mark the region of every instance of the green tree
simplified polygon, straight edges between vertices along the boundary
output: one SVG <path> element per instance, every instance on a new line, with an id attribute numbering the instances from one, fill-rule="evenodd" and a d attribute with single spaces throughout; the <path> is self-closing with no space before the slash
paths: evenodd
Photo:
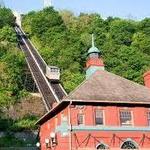
<path id="1" fill-rule="evenodd" d="M 11 42 L 16 43 L 17 40 L 16 35 L 13 28 L 9 26 L 4 26 L 4 27 L 0 29 L 0 41 Z"/>
<path id="2" fill-rule="evenodd" d="M 82 13 L 78 16 L 75 16 L 72 12 L 65 10 L 59 12 L 59 13 L 52 8 L 48 8 L 41 11 L 35 12 L 30 13 L 25 16 L 23 20 L 23 26 L 26 31 L 31 35 L 31 39 L 39 49 L 40 53 L 49 65 L 56 65 L 60 67 L 62 71 L 61 79 L 67 91 L 69 92 L 75 88 L 84 78 L 84 71 L 86 58 L 86 54 L 88 50 L 91 46 L 91 35 L 93 32 L 96 38 L 95 43 L 98 48 L 102 51 L 106 67 L 107 70 L 137 82 L 142 83 L 142 73 L 149 67 L 149 36 L 144 31 L 149 29 L 148 22 L 150 20 L 142 21 L 138 22 L 129 20 L 125 20 L 118 18 L 109 17 L 105 20 L 98 14 L 88 14 Z M 49 19 L 52 22 L 48 22 Z"/>
<path id="3" fill-rule="evenodd" d="M 109 34 L 112 41 L 113 39 L 115 43 L 121 45 L 125 45 L 130 46 L 132 42 L 132 37 L 133 35 L 136 31 L 136 27 L 135 23 L 130 21 L 124 20 L 119 19 L 121 20 L 116 20 L 112 21 L 110 25 L 110 29 Z"/>
<path id="4" fill-rule="evenodd" d="M 147 35 L 143 33 L 139 32 L 135 34 L 134 33 L 133 39 L 132 46 L 137 48 L 142 51 L 142 52 L 147 54 L 150 55 L 150 36 Z"/>
<path id="5" fill-rule="evenodd" d="M 1 28 L 7 25 L 14 26 L 15 20 L 15 18 L 12 13 L 10 9 L 4 8 L 0 8 L 0 28 Z"/>
<path id="6" fill-rule="evenodd" d="M 145 34 L 150 36 L 150 18 L 145 18 L 145 19 L 140 22 L 139 22 L 138 26 L 139 30 L 143 32 Z"/>

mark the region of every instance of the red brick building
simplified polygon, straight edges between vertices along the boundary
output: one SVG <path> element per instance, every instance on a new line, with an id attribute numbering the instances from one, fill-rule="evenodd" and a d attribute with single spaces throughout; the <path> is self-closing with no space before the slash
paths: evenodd
<path id="1" fill-rule="evenodd" d="M 100 51 L 95 47 L 93 41 L 93 47 L 88 51 L 87 68 L 86 75 L 87 79 L 59 103 L 54 105 L 53 109 L 44 116 L 36 123 L 40 125 L 40 130 L 39 134 L 41 147 L 41 150 L 93 150 L 100 149 L 98 150 L 107 149 L 114 150 L 131 149 L 150 150 L 150 90 L 148 87 L 150 87 L 150 72 L 147 72 L 144 76 L 147 87 L 143 86 L 106 71 L 104 69 L 104 65 L 102 60 Z"/>

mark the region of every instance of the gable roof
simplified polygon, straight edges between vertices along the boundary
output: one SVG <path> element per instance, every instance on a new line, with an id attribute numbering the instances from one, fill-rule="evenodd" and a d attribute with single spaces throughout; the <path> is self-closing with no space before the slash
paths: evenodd
<path id="1" fill-rule="evenodd" d="M 98 103 L 104 103 L 106 106 L 106 102 L 109 105 L 114 103 L 121 104 L 128 104 L 133 105 L 133 104 L 150 106 L 150 89 L 146 87 L 126 79 L 109 72 L 101 70 L 99 70 L 94 73 L 91 77 L 86 80 L 73 91 L 52 109 L 46 114 L 41 118 L 38 120 L 36 124 L 42 124 L 55 115 L 70 104 L 76 105 L 74 104 L 79 103 L 93 103 L 91 104 Z"/>
<path id="2" fill-rule="evenodd" d="M 71 100 L 76 101 L 74 100 L 81 101 L 90 101 L 109 102 L 116 102 L 121 103 L 119 102 L 128 103 L 146 103 L 150 104 L 150 89 L 146 87 L 126 79 L 112 73 L 106 71 L 98 70 L 100 71 L 96 71 L 90 78 L 86 80 L 80 85 L 72 92 L 66 97 L 65 96 L 64 100 Z"/>

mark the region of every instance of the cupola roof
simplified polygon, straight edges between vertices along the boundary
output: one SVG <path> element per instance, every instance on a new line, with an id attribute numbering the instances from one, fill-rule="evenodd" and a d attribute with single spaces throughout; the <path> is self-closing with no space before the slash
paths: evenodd
<path id="1" fill-rule="evenodd" d="M 92 47 L 88 50 L 88 54 L 95 53 L 100 53 L 100 50 L 95 46 L 94 35 L 92 33 Z"/>

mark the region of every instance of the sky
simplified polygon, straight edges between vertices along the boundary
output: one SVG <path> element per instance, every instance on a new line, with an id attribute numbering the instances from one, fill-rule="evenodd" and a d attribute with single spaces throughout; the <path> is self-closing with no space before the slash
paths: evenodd
<path id="1" fill-rule="evenodd" d="M 81 12 L 89 13 L 94 12 L 98 13 L 104 18 L 111 16 L 124 18 L 135 19 L 139 20 L 144 18 L 146 17 L 150 17 L 150 0 L 53 0 L 53 5 L 56 10 L 61 10 L 65 9 L 73 11 L 74 13 L 78 15 Z M 43 8 L 43 0 L 4 0 L 6 6 L 21 13 L 26 13 L 33 10 L 39 10 Z"/>

